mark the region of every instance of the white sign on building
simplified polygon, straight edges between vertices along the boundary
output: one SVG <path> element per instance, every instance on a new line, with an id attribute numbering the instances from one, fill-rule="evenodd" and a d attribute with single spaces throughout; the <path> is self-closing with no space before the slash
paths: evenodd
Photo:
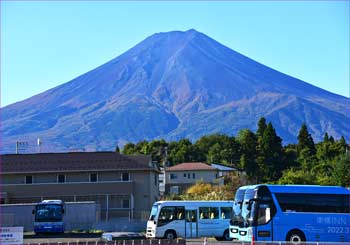
<path id="1" fill-rule="evenodd" d="M 19 245 L 23 244 L 23 227 L 0 227 L 0 244 L 3 245 Z"/>

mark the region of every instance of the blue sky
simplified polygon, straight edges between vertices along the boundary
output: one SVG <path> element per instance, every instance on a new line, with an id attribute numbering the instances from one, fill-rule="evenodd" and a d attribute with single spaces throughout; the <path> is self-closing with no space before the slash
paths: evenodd
<path id="1" fill-rule="evenodd" d="M 51 2 L 39 1 L 35 2 L 25 1 L 1 1 L 1 105 L 3 106 L 19 101 L 68 81 L 102 64 L 124 52 L 153 33 L 177 30 L 187 30 L 193 28 L 215 39 L 225 45 L 255 60 L 280 71 L 335 93 L 349 97 L 349 57 L 350 53 L 349 46 L 349 1 L 296 1 L 292 2 L 284 1 L 263 2 L 259 1 L 189 2 L 182 1 L 170 2 L 158 2 L 85 1 L 59 1 Z"/>

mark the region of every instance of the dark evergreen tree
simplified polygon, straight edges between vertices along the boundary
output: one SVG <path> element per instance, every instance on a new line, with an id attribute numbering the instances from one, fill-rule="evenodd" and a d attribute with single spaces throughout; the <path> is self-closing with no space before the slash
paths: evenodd
<path id="1" fill-rule="evenodd" d="M 267 126 L 266 123 L 266 119 L 263 117 L 262 116 L 259 120 L 258 124 L 258 128 L 256 134 L 257 137 L 262 137 Z"/>
<path id="2" fill-rule="evenodd" d="M 259 167 L 261 180 L 265 182 L 270 181 L 274 181 L 281 177 L 283 168 L 284 168 L 282 161 L 283 157 L 282 148 L 282 140 L 276 133 L 274 128 L 270 122 L 266 128 L 260 142 L 259 142 L 257 162 Z"/>
<path id="3" fill-rule="evenodd" d="M 338 143 L 339 151 L 337 151 L 341 154 L 345 154 L 347 149 L 347 144 L 345 139 L 344 136 L 342 136 Z"/>
<path id="4" fill-rule="evenodd" d="M 329 141 L 329 137 L 327 131 L 324 136 L 323 142 L 328 142 Z"/>
<path id="5" fill-rule="evenodd" d="M 258 174 L 259 170 L 256 161 L 256 157 L 257 153 L 256 151 L 257 141 L 256 137 L 254 133 L 247 129 L 243 130 L 242 129 L 239 133 L 238 140 L 241 146 L 241 148 L 240 167 L 244 169 L 248 176 L 248 177 L 256 179 L 257 182 L 258 180 Z"/>
<path id="6" fill-rule="evenodd" d="M 314 142 L 312 137 L 311 134 L 309 134 L 306 124 L 302 124 L 302 125 L 298 135 L 298 140 L 297 151 L 299 156 L 300 154 L 300 153 L 303 149 L 308 148 L 311 155 L 315 155 L 316 154 L 316 150 Z"/>

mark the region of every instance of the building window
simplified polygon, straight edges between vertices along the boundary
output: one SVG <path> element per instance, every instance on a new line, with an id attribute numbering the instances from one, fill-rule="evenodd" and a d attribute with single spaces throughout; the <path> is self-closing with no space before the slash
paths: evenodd
<path id="1" fill-rule="evenodd" d="M 122 173 L 122 181 L 129 181 L 129 173 Z"/>
<path id="2" fill-rule="evenodd" d="M 58 177 L 58 183 L 65 183 L 65 175 L 61 174 L 59 174 Z"/>
<path id="3" fill-rule="evenodd" d="M 195 173 L 192 174 L 193 179 L 197 178 L 195 177 Z"/>
<path id="4" fill-rule="evenodd" d="M 172 173 L 171 175 L 170 173 L 170 179 L 177 179 L 177 174 Z"/>
<path id="5" fill-rule="evenodd" d="M 184 175 L 185 179 L 187 176 L 185 172 Z"/>
<path id="6" fill-rule="evenodd" d="M 97 173 L 90 173 L 90 182 L 97 182 Z"/>
<path id="7" fill-rule="evenodd" d="M 190 173 L 189 172 L 187 176 L 189 180 L 191 177 Z"/>
<path id="8" fill-rule="evenodd" d="M 129 199 L 126 199 L 122 200 L 122 208 L 130 208 L 130 203 Z"/>
<path id="9" fill-rule="evenodd" d="M 25 176 L 25 184 L 32 184 L 33 182 L 33 177 L 31 176 Z"/>
<path id="10" fill-rule="evenodd" d="M 170 194 L 179 194 L 180 192 L 180 190 L 179 186 L 171 186 L 170 189 Z"/>

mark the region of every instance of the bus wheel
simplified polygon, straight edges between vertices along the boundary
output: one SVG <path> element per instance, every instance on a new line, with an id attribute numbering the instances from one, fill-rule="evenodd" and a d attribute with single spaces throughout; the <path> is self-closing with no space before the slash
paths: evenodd
<path id="1" fill-rule="evenodd" d="M 218 241 L 222 241 L 223 240 L 222 237 L 216 237 L 214 238 Z"/>
<path id="2" fill-rule="evenodd" d="M 175 231 L 169 230 L 171 231 L 166 231 L 164 238 L 170 240 L 176 239 L 177 236 L 176 235 Z"/>
<path id="3" fill-rule="evenodd" d="M 232 239 L 231 237 L 230 239 L 229 230 L 225 230 L 224 234 L 223 235 L 223 240 L 227 241 L 231 241 Z"/>
<path id="4" fill-rule="evenodd" d="M 294 244 L 300 244 L 306 240 L 305 237 L 305 236 L 302 231 L 297 230 L 293 230 L 291 231 L 287 234 L 287 238 L 286 240 L 291 243 Z"/>

